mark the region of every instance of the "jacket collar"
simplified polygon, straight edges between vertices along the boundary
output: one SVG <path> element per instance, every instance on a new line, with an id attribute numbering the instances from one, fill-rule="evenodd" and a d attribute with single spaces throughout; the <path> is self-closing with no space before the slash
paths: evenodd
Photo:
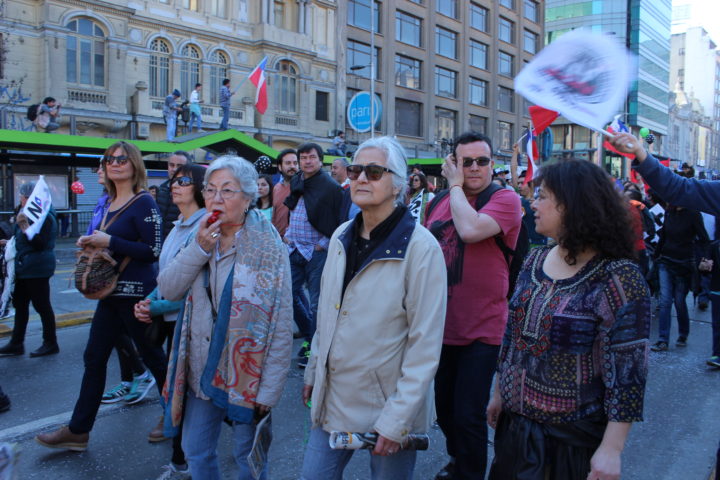
<path id="1" fill-rule="evenodd" d="M 407 252 L 407 248 L 412 234 L 417 224 L 416 220 L 412 216 L 408 209 L 392 233 L 374 250 L 358 270 L 359 272 L 370 263 L 377 260 L 386 260 L 390 259 L 403 260 Z M 359 213 L 352 222 L 350 222 L 342 233 L 338 237 L 346 254 L 349 250 L 350 244 L 352 240 L 354 227 L 359 218 L 362 213 Z"/>

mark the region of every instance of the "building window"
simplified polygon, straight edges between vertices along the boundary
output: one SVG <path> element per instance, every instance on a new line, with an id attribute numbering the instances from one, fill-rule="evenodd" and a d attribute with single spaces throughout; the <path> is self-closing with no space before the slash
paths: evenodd
<path id="1" fill-rule="evenodd" d="M 362 28 L 369 31 L 371 28 L 371 5 L 370 0 L 348 0 L 348 23 L 356 27 Z M 380 18 L 380 3 L 376 1 L 374 7 L 375 16 L 374 23 L 374 28 L 375 32 L 379 32 Z"/>
<path id="2" fill-rule="evenodd" d="M 486 134 L 487 130 L 487 118 L 482 116 L 474 115 L 469 115 L 469 129 L 472 131 L 477 132 L 482 134 Z"/>
<path id="3" fill-rule="evenodd" d="M 210 11 L 211 15 L 223 18 L 225 18 L 227 13 L 227 0 L 210 0 Z"/>
<path id="4" fill-rule="evenodd" d="M 317 91 L 316 92 L 315 119 L 318 121 L 329 121 L 329 92 Z"/>
<path id="5" fill-rule="evenodd" d="M 395 84 L 406 88 L 419 89 L 421 88 L 421 71 L 422 61 L 400 55 L 395 55 Z"/>
<path id="6" fill-rule="evenodd" d="M 514 23 L 506 18 L 500 17 L 499 22 L 499 28 L 498 35 L 499 39 L 505 42 L 509 43 L 513 43 L 514 35 Z"/>
<path id="7" fill-rule="evenodd" d="M 456 42 L 457 33 L 456 33 L 438 26 L 436 26 L 436 53 L 453 59 L 457 57 Z"/>
<path id="8" fill-rule="evenodd" d="M 477 105 L 483 106 L 487 106 L 487 82 L 470 76 L 469 89 L 469 99 L 470 103 Z"/>
<path id="9" fill-rule="evenodd" d="M 524 29 L 524 36 L 523 47 L 526 52 L 533 54 L 535 54 L 537 50 L 537 41 L 538 35 L 534 33 Z"/>
<path id="10" fill-rule="evenodd" d="M 514 0 L 501 0 L 499 1 L 500 5 L 512 10 L 514 9 Z"/>
<path id="11" fill-rule="evenodd" d="M 451 98 L 456 98 L 456 81 L 457 73 L 451 70 L 450 70 L 437 66 L 435 68 L 435 95 Z"/>
<path id="12" fill-rule="evenodd" d="M 193 11 L 198 11 L 198 0 L 182 0 L 182 7 Z"/>
<path id="13" fill-rule="evenodd" d="M 499 51 L 498 54 L 498 72 L 499 74 L 512 77 L 513 75 L 513 56 L 505 52 Z"/>
<path id="14" fill-rule="evenodd" d="M 488 9 L 474 3 L 470 3 L 470 24 L 472 28 L 485 32 L 488 32 L 487 23 L 488 13 Z"/>
<path id="15" fill-rule="evenodd" d="M 538 10 L 538 6 L 536 2 L 532 0 L 524 0 L 524 15 L 527 19 L 537 23 L 538 19 L 538 15 L 537 14 Z"/>
<path id="16" fill-rule="evenodd" d="M 149 81 L 149 95 L 156 97 L 164 97 L 170 93 L 169 83 L 170 73 L 170 56 L 169 58 L 170 50 L 168 43 L 161 39 L 154 39 L 151 44 L 150 48 L 151 52 L 150 58 Z"/>
<path id="17" fill-rule="evenodd" d="M 366 78 L 370 78 L 370 45 L 355 41 L 349 39 L 347 50 L 347 69 L 345 73 L 352 74 Z M 375 47 L 375 54 L 374 62 L 375 66 L 375 80 L 380 78 L 379 48 Z M 365 67 L 354 69 L 352 67 Z"/>
<path id="18" fill-rule="evenodd" d="M 216 50 L 210 56 L 210 62 L 214 63 L 210 66 L 210 104 L 219 104 L 220 99 L 219 94 L 223 79 L 228 78 L 228 67 L 229 61 L 227 55 L 223 52 Z"/>
<path id="19" fill-rule="evenodd" d="M 181 51 L 181 55 L 183 58 L 181 62 L 181 67 L 180 90 L 184 98 L 188 98 L 196 83 L 200 82 L 200 52 L 198 48 L 192 45 L 186 45 Z"/>
<path id="20" fill-rule="evenodd" d="M 105 87 L 105 33 L 94 21 L 85 18 L 81 18 L 69 22 L 65 27 L 73 33 L 68 34 L 66 42 L 66 68 L 67 82 L 101 87 Z"/>
<path id="21" fill-rule="evenodd" d="M 483 69 L 487 69 L 487 52 L 488 46 L 482 43 L 478 42 L 474 40 L 470 40 L 470 64 L 475 67 Z"/>
<path id="22" fill-rule="evenodd" d="M 453 18 L 457 18 L 457 0 L 436 0 L 436 11 L 446 16 Z"/>
<path id="23" fill-rule="evenodd" d="M 422 33 L 422 20 L 416 17 L 400 11 L 396 11 L 396 40 L 407 44 L 419 47 L 423 45 L 421 43 Z"/>
<path id="24" fill-rule="evenodd" d="M 514 91 L 506 87 L 498 86 L 498 97 L 497 106 L 498 110 L 510 113 L 514 113 Z"/>
<path id="25" fill-rule="evenodd" d="M 436 140 L 446 139 L 452 141 L 456 135 L 456 121 L 457 113 L 454 111 L 438 107 L 436 110 Z"/>
<path id="26" fill-rule="evenodd" d="M 284 112 L 293 114 L 297 112 L 297 70 L 294 64 L 288 61 L 280 61 L 276 67 L 277 71 L 275 85 L 275 96 L 277 104 L 277 110 Z"/>
<path id="27" fill-rule="evenodd" d="M 395 128 L 397 134 L 416 137 L 422 137 L 422 104 L 417 102 L 407 101 L 409 100 L 395 99 L 395 119 L 396 123 Z"/>
<path id="28" fill-rule="evenodd" d="M 499 145 L 499 149 L 504 150 L 510 150 L 512 145 L 512 132 L 513 126 L 511 123 L 500 121 L 498 121 L 498 131 Z"/>

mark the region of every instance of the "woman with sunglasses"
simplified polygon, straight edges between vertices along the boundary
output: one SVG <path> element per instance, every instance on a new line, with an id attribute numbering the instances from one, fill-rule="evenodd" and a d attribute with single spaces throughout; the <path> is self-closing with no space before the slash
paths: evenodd
<path id="1" fill-rule="evenodd" d="M 195 164 L 184 164 L 177 169 L 170 181 L 171 194 L 173 203 L 179 208 L 180 214 L 165 240 L 159 259 L 159 268 L 161 272 L 177 254 L 182 249 L 191 244 L 199 227 L 201 219 L 206 213 L 202 189 L 205 167 Z M 137 303 L 134 308 L 135 317 L 142 322 L 150 323 L 159 321 L 157 338 L 152 339 L 157 345 L 161 345 L 164 339 L 167 339 L 166 352 L 169 356 L 179 311 L 182 306 L 182 301 L 173 302 L 163 299 L 157 287 L 147 298 Z M 169 475 L 174 474 L 177 479 L 184 473 L 189 479 L 189 471 L 181 445 L 181 435 L 173 437 L 173 451 L 171 463 L 163 467 Z M 163 433 L 163 415 L 157 425 L 148 435 L 148 441 L 152 443 L 168 440 Z"/>
<path id="2" fill-rule="evenodd" d="M 161 271 L 158 280 L 160 295 L 169 300 L 176 301 L 185 298 L 174 337 L 165 391 L 165 435 L 176 436 L 182 429 L 182 445 L 193 480 L 219 480 L 221 476 L 216 449 L 223 421 L 227 420 L 232 425 L 233 453 L 243 480 L 252 478 L 247 460 L 252 444 L 257 424 L 279 401 L 289 369 L 292 345 L 292 284 L 287 248 L 274 227 L 257 209 L 249 208 L 258 196 L 257 172 L 251 163 L 236 156 L 223 156 L 213 161 L 205 173 L 204 199 L 209 213 L 201 218 L 194 242 L 181 250 Z M 260 478 L 268 476 L 265 470 Z"/>
<path id="3" fill-rule="evenodd" d="M 412 216 L 421 224 L 424 220 L 425 210 L 428 203 L 434 198 L 434 194 L 429 191 L 427 177 L 421 172 L 414 173 L 410 176 L 408 200 L 407 202 L 408 208 Z"/>
<path id="4" fill-rule="evenodd" d="M 144 189 L 146 182 L 146 173 L 140 151 L 134 145 L 121 141 L 112 145 L 105 153 L 102 167 L 105 173 L 105 185 L 108 191 L 110 201 L 103 224 L 109 225 L 104 231 L 96 230 L 90 235 L 81 236 L 76 244 L 80 247 L 91 246 L 109 249 L 117 263 L 130 259 L 120 274 L 116 288 L 109 296 L 98 301 L 84 355 L 85 368 L 79 396 L 69 424 L 53 432 L 38 435 L 35 439 L 43 446 L 84 452 L 100 405 L 105 384 L 108 359 L 119 335 L 125 331 L 131 336 L 145 364 L 151 372 L 160 390 L 165 378 L 166 368 L 166 357 L 161 347 L 150 345 L 145 338 L 146 324 L 138 321 L 133 314 L 134 304 L 148 295 L 156 286 L 154 265 L 160 252 L 162 235 L 161 222 L 156 203 Z"/>
<path id="5" fill-rule="evenodd" d="M 487 409 L 487 421 L 495 430 L 495 455 L 489 478 L 500 480 L 552 478 L 558 480 L 615 480 L 620 478 L 622 450 L 632 422 L 642 421 L 648 354 L 648 337 L 651 314 L 648 287 L 635 260 L 633 227 L 627 204 L 601 168 L 587 161 L 570 160 L 543 167 L 537 196 L 533 204 L 538 232 L 555 240 L 555 246 L 541 246 L 532 250 L 525 261 L 509 306 L 509 317 L 498 361 L 494 395 Z"/>
<path id="6" fill-rule="evenodd" d="M 332 450 L 328 444 L 331 431 L 376 432 L 379 438 L 370 458 L 372 479 L 402 480 L 413 478 L 416 451 L 401 449 L 409 433 L 426 433 L 434 416 L 432 384 L 441 348 L 446 300 L 446 267 L 440 247 L 431 234 L 414 219 L 403 202 L 406 185 L 407 162 L 403 147 L 389 136 L 365 141 L 355 153 L 353 164 L 347 167 L 352 200 L 362 211 L 356 217 L 340 226 L 332 235 L 321 283 L 317 328 L 311 348 L 312 355 L 305 373 L 302 400 L 305 405 L 312 397 L 312 428 L 306 449 L 301 476 L 304 480 L 340 480 L 354 450 Z"/>

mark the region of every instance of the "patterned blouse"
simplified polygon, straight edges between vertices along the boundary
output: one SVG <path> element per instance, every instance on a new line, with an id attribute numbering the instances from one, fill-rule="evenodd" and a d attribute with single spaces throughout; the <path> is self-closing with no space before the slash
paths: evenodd
<path id="1" fill-rule="evenodd" d="M 551 247 L 537 247 L 529 254 L 520 273 L 514 296 L 510 301 L 508 322 L 498 362 L 503 408 L 543 423 L 570 423 L 603 411 L 610 422 L 641 422 L 648 361 L 648 339 L 651 315 L 648 287 L 636 264 L 629 260 L 611 260 L 594 257 L 574 277 L 554 281 L 544 273 L 542 266 Z"/>

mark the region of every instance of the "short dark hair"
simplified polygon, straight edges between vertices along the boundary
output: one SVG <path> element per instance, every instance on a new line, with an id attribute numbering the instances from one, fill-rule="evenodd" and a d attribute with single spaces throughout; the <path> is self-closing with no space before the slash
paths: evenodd
<path id="1" fill-rule="evenodd" d="M 193 156 L 188 152 L 180 150 L 174 152 L 169 156 L 172 156 L 176 155 L 185 157 L 188 164 L 194 163 L 193 162 Z"/>
<path id="2" fill-rule="evenodd" d="M 193 197 L 200 208 L 205 208 L 205 200 L 202 191 L 203 189 L 206 167 L 188 162 L 188 164 L 183 165 L 178 168 L 172 178 L 175 178 L 181 176 L 188 176 L 192 178 L 193 182 Z"/>
<path id="3" fill-rule="evenodd" d="M 467 144 L 478 142 L 485 142 L 488 146 L 492 156 L 493 150 L 492 140 L 487 136 L 481 133 L 473 131 L 467 131 L 456 137 L 453 143 L 453 154 L 456 155 L 456 150 L 458 145 L 462 145 Z"/>
<path id="4" fill-rule="evenodd" d="M 55 98 L 51 97 L 46 97 L 43 101 L 42 103 L 45 104 L 49 104 L 51 102 L 55 102 L 56 100 Z"/>
<path id="5" fill-rule="evenodd" d="M 298 147 L 297 152 L 298 157 L 303 153 L 309 153 L 314 149 L 318 155 L 322 164 L 324 157 L 324 153 L 322 148 L 317 144 L 312 142 L 308 142 L 303 144 Z"/>
<path id="6" fill-rule="evenodd" d="M 602 257 L 613 259 L 635 259 L 634 241 L 635 237 L 632 220 L 626 201 L 613 183 L 608 173 L 590 161 L 571 159 L 548 165 L 544 165 L 536 182 L 551 192 L 562 209 L 561 231 L 557 240 L 560 245 L 567 250 L 566 262 L 571 265 L 576 264 L 578 255 L 587 249 L 592 249 Z"/>
<path id="7" fill-rule="evenodd" d="M 202 86 L 202 83 L 196 83 L 195 86 L 195 88 Z"/>
<path id="8" fill-rule="evenodd" d="M 287 155 L 290 154 L 297 154 L 296 150 L 291 148 L 287 148 L 279 152 L 279 153 L 276 158 L 276 163 L 278 168 L 281 166 L 283 158 Z"/>
<path id="9" fill-rule="evenodd" d="M 224 80 L 223 78 L 222 85 L 224 86 L 229 84 L 230 83 L 230 79 L 226 78 Z"/>

